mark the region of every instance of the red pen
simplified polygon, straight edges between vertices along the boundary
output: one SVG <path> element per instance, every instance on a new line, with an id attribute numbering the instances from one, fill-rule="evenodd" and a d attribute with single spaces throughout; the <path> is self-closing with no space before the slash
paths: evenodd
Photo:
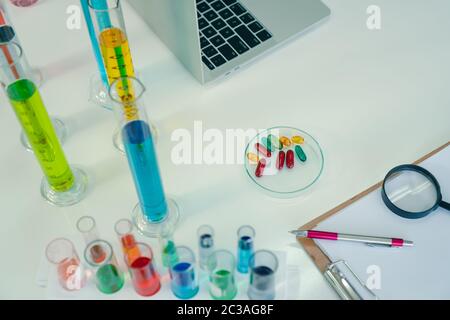
<path id="1" fill-rule="evenodd" d="M 298 230 L 289 232 L 300 238 L 319 239 L 325 240 L 344 241 L 357 242 L 364 243 L 371 246 L 401 247 L 411 247 L 414 245 L 412 241 L 396 238 L 379 237 L 347 234 L 320 231 L 312 230 Z"/>

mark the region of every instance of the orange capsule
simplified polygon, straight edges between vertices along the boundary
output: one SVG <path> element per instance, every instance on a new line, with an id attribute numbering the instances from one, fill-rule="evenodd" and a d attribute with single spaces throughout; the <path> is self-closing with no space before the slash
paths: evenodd
<path id="1" fill-rule="evenodd" d="M 281 136 L 283 137 L 280 137 L 279 141 L 280 139 L 280 141 L 284 147 L 290 147 L 292 144 L 291 140 L 287 137 L 285 136 Z"/>
<path id="2" fill-rule="evenodd" d="M 259 156 L 257 154 L 250 152 L 248 153 L 247 154 L 247 159 L 248 159 L 250 163 L 255 164 L 257 164 L 259 161 Z"/>
<path id="3" fill-rule="evenodd" d="M 291 139 L 292 142 L 296 144 L 304 144 L 305 140 L 302 136 L 293 136 Z"/>

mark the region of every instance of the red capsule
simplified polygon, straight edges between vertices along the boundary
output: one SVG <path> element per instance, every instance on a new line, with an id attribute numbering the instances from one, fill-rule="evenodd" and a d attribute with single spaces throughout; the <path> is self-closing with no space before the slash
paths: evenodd
<path id="1" fill-rule="evenodd" d="M 280 151 L 278 155 L 276 165 L 278 170 L 282 170 L 284 166 L 285 162 L 286 155 L 284 151 Z"/>
<path id="2" fill-rule="evenodd" d="M 270 158 L 271 156 L 271 152 L 265 147 L 261 144 L 260 143 L 256 143 L 256 148 L 258 152 L 266 157 Z"/>
<path id="3" fill-rule="evenodd" d="M 257 176 L 259 178 L 263 176 L 264 170 L 266 166 L 266 161 L 265 159 L 261 159 L 258 164 L 255 172 L 256 178 Z"/>
<path id="4" fill-rule="evenodd" d="M 294 150 L 289 150 L 288 152 L 287 150 L 286 160 L 286 164 L 289 169 L 292 169 L 294 167 L 295 163 L 295 155 L 293 151 Z"/>

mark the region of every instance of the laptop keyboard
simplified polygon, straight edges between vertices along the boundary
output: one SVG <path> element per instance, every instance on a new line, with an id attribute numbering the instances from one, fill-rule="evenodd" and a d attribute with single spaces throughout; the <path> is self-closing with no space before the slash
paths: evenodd
<path id="1" fill-rule="evenodd" d="M 272 37 L 271 33 L 237 0 L 196 0 L 197 4 L 197 9 L 198 23 L 200 31 L 200 41 L 202 52 L 202 60 L 209 69 L 213 70 L 266 41 Z"/>

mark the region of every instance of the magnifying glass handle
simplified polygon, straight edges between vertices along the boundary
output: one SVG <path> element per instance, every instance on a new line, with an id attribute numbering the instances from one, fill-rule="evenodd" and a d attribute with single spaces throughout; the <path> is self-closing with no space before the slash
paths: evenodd
<path id="1" fill-rule="evenodd" d="M 439 203 L 440 207 L 441 207 L 449 211 L 450 211 L 450 203 L 443 201 L 441 201 L 440 205 Z"/>

